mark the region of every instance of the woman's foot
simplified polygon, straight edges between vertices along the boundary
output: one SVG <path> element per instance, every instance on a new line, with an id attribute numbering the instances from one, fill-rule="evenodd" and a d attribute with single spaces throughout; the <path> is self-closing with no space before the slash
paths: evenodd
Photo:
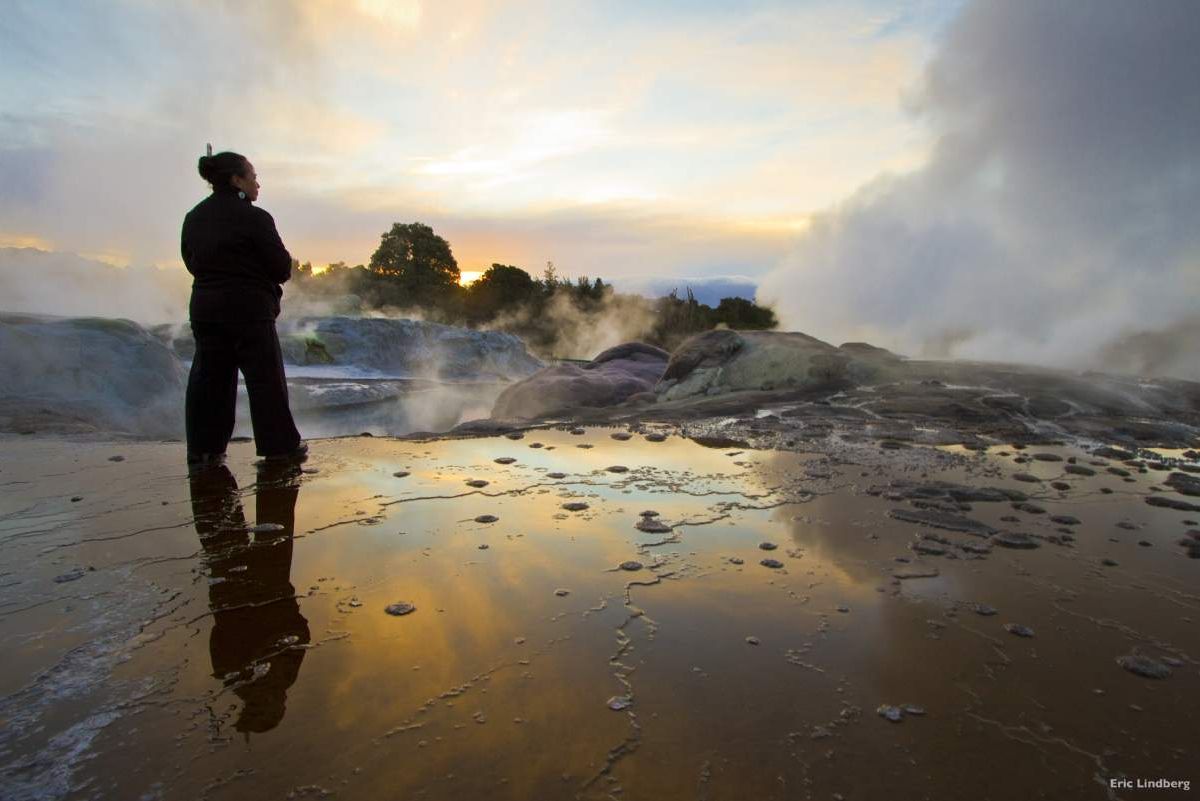
<path id="1" fill-rule="evenodd" d="M 306 460 L 308 453 L 308 443 L 301 441 L 297 447 L 290 451 L 280 454 L 271 454 L 264 457 L 267 461 L 283 461 L 302 462 Z"/>

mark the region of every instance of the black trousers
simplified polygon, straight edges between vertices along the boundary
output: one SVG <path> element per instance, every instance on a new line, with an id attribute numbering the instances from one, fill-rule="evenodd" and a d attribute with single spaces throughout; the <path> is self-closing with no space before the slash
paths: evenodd
<path id="1" fill-rule="evenodd" d="M 297 447 L 301 440 L 290 411 L 281 351 L 273 321 L 226 323 L 192 321 L 191 325 L 196 347 L 186 394 L 186 435 L 189 454 L 223 454 L 234 429 L 237 394 L 237 374 L 240 369 L 246 383 L 257 453 L 262 456 L 286 454 Z"/>

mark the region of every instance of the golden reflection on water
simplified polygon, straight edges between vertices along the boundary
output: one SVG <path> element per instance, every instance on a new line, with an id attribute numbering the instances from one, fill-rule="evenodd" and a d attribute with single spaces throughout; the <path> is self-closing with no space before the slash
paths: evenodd
<path id="1" fill-rule="evenodd" d="M 78 774 L 116 797 L 136 797 L 150 786 L 163 798 L 219 798 L 315 796 L 326 790 L 349 798 L 695 798 L 891 797 L 897 787 L 938 799 L 989 792 L 1019 798 L 1031 778 L 1008 767 L 1026 763 L 1045 791 L 1076 798 L 1094 793 L 1096 772 L 1171 771 L 1196 710 L 1194 668 L 1158 684 L 1131 676 L 1113 665 L 1130 648 L 1195 643 L 1194 567 L 1171 549 L 1180 513 L 1146 506 L 1140 499 L 1155 475 L 1068 477 L 1070 490 L 1051 490 L 1048 482 L 1065 479 L 1062 462 L 1014 463 L 1015 451 L 930 451 L 912 464 L 704 447 L 677 437 L 658 443 L 613 440 L 608 429 L 590 429 L 581 437 L 561 431 L 528 432 L 522 440 L 495 438 L 422 443 L 360 438 L 318 443 L 307 473 L 269 473 L 235 457 L 232 468 L 190 477 L 190 510 L 201 548 L 192 561 L 176 557 L 145 569 L 148 577 L 182 599 L 146 629 L 115 675 L 125 683 L 165 674 L 169 690 L 99 731 Z M 1048 514 L 1082 517 L 1074 546 L 994 552 L 983 560 L 917 557 L 908 547 L 923 529 L 888 517 L 898 503 L 867 490 L 896 480 L 968 482 L 1028 490 L 1048 511 L 1021 516 L 1024 531 L 1054 534 Z M 874 714 L 880 703 L 923 705 L 929 714 L 892 725 Z M 966 514 L 995 527 L 1015 513 L 1008 503 L 976 503 Z M 935 578 L 900 580 L 893 572 L 916 561 L 937 567 Z M 177 540 L 121 540 L 131 559 Z M 635 529 L 645 509 L 675 528 L 667 534 Z M 1031 625 L 1038 636 L 1022 641 L 1001 629 L 1007 621 Z M 414 613 L 394 618 L 383 609 L 400 600 L 416 606 Z M 994 618 L 974 614 L 975 602 L 999 608 Z M 606 706 L 615 695 L 633 701 L 623 712 Z M 1120 520 L 1141 528 L 1121 539 Z M 759 565 L 766 556 L 782 561 L 782 570 Z M 122 756 L 136 742 L 139 759 Z M 1030 472 L 1040 484 L 1012 478 Z"/>

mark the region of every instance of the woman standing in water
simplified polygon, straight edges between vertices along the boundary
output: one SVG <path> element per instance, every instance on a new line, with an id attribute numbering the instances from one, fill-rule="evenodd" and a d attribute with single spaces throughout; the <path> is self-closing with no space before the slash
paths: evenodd
<path id="1" fill-rule="evenodd" d="M 187 213 L 182 226 L 181 251 L 186 268 L 194 277 L 190 305 L 190 320 L 196 346 L 186 393 L 187 463 L 198 465 L 220 462 L 234 429 L 238 370 L 242 372 L 246 384 L 257 453 L 270 459 L 303 459 L 307 452 L 290 413 L 281 352 L 275 326 L 284 284 L 290 277 L 291 257 L 281 241 L 270 213 L 253 205 L 260 187 L 253 165 L 241 154 L 225 152 L 214 155 L 201 156 L 198 173 L 212 186 L 212 194 Z"/>

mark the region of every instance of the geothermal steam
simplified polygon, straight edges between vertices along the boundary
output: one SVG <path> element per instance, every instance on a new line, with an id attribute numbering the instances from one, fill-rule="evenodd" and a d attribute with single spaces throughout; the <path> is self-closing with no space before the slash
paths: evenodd
<path id="1" fill-rule="evenodd" d="M 983 0 L 966 7 L 947 32 L 912 103 L 937 137 L 927 164 L 911 174 L 881 177 L 817 219 L 787 262 L 763 280 L 758 299 L 776 303 L 785 326 L 829 340 L 862 339 L 915 355 L 1030 361 L 1200 378 L 1197 338 L 1182 341 L 1177 333 L 1200 328 L 1194 300 L 1200 295 L 1200 135 L 1200 48 L 1195 47 L 1200 11 L 1190 0 L 1144 4 L 1110 2 L 1080 4 Z"/>

